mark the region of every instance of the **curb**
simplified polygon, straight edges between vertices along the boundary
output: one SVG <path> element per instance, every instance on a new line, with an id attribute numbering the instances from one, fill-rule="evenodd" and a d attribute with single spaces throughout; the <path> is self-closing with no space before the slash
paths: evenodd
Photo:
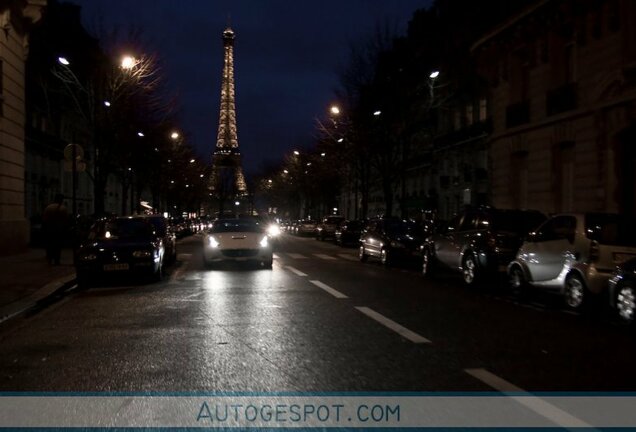
<path id="1" fill-rule="evenodd" d="M 50 282 L 29 296 L 11 303 L 7 305 L 0 307 L 0 324 L 10 319 L 46 302 L 47 300 L 67 291 L 76 286 L 76 276 L 73 272 L 73 274 L 62 277 Z"/>

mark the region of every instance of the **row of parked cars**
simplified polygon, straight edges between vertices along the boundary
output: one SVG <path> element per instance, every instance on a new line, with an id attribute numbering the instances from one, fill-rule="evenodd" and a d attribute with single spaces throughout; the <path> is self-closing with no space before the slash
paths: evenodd
<path id="1" fill-rule="evenodd" d="M 428 277 L 443 269 L 459 273 L 466 285 L 471 286 L 498 275 L 505 275 L 511 291 L 518 294 L 528 293 L 529 289 L 541 289 L 560 294 L 568 308 L 582 310 L 595 299 L 606 298 L 622 320 L 633 323 L 636 313 L 636 221 L 624 215 L 601 213 L 584 213 L 560 214 L 549 217 L 540 212 L 532 210 L 506 210 L 487 207 L 466 209 L 447 222 L 422 223 L 396 218 L 378 218 L 365 221 L 327 220 L 312 225 L 305 221 L 299 221 L 287 228 L 288 232 L 314 235 L 319 239 L 330 237 L 340 244 L 356 244 L 359 249 L 359 260 L 377 259 L 386 265 L 409 262 L 418 263 L 424 276 Z M 330 228 L 335 221 L 337 228 Z"/>
<path id="2" fill-rule="evenodd" d="M 96 220 L 84 236 L 75 254 L 75 262 L 78 285 L 87 286 L 111 275 L 141 276 L 157 280 L 162 278 L 164 267 L 175 262 L 177 255 L 176 239 L 201 230 L 199 221 L 181 220 L 170 220 L 160 215 L 140 215 L 123 217 L 106 217 Z"/>

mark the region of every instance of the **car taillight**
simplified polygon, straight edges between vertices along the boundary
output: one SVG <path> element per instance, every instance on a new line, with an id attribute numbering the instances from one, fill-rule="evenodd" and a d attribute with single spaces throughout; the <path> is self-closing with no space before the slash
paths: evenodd
<path id="1" fill-rule="evenodd" d="M 590 245 L 589 256 L 591 261 L 597 261 L 600 257 L 600 250 L 599 245 L 597 241 L 592 241 Z"/>

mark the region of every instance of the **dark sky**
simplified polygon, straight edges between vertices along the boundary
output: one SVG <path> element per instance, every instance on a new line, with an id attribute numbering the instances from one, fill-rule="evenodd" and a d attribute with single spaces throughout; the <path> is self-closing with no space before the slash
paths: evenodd
<path id="1" fill-rule="evenodd" d="M 363 42 L 369 38 L 378 24 L 389 23 L 403 33 L 414 10 L 427 6 L 431 0 L 120 0 L 70 0 L 82 6 L 84 26 L 91 32 L 99 20 L 107 28 L 116 27 L 127 29 L 131 26 L 142 27 L 145 44 L 160 57 L 169 90 L 177 94 L 181 105 L 181 124 L 190 141 L 201 155 L 209 157 L 215 144 L 220 97 L 220 80 L 223 60 L 221 35 L 231 14 L 231 25 L 236 34 L 235 51 L 235 70 L 239 143 L 243 156 L 243 164 L 248 173 L 256 172 L 264 160 L 278 160 L 291 148 L 311 146 L 316 117 L 323 116 L 333 99 L 338 80 L 337 71 L 347 60 L 351 44 Z"/>

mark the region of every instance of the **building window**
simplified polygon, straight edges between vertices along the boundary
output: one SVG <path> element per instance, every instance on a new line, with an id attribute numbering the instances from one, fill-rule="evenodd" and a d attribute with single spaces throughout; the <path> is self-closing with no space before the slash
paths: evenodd
<path id="1" fill-rule="evenodd" d="M 564 51 L 565 73 L 565 79 L 566 83 L 572 83 L 576 81 L 576 74 L 575 51 L 575 47 L 574 43 L 570 43 L 564 46 Z"/>
<path id="2" fill-rule="evenodd" d="M 479 100 L 479 121 L 485 121 L 487 118 L 487 99 L 483 98 Z"/>
<path id="3" fill-rule="evenodd" d="M 3 116 L 4 96 L 3 87 L 4 82 L 3 61 L 4 60 L 0 59 L 0 117 L 4 117 Z"/>
<path id="4" fill-rule="evenodd" d="M 471 103 L 466 106 L 466 124 L 469 126 L 473 124 L 473 107 L 472 103 Z"/>
<path id="5" fill-rule="evenodd" d="M 608 14 L 607 18 L 608 22 L 608 28 L 610 32 L 617 32 L 620 28 L 620 16 L 618 0 L 611 0 L 608 5 Z"/>

